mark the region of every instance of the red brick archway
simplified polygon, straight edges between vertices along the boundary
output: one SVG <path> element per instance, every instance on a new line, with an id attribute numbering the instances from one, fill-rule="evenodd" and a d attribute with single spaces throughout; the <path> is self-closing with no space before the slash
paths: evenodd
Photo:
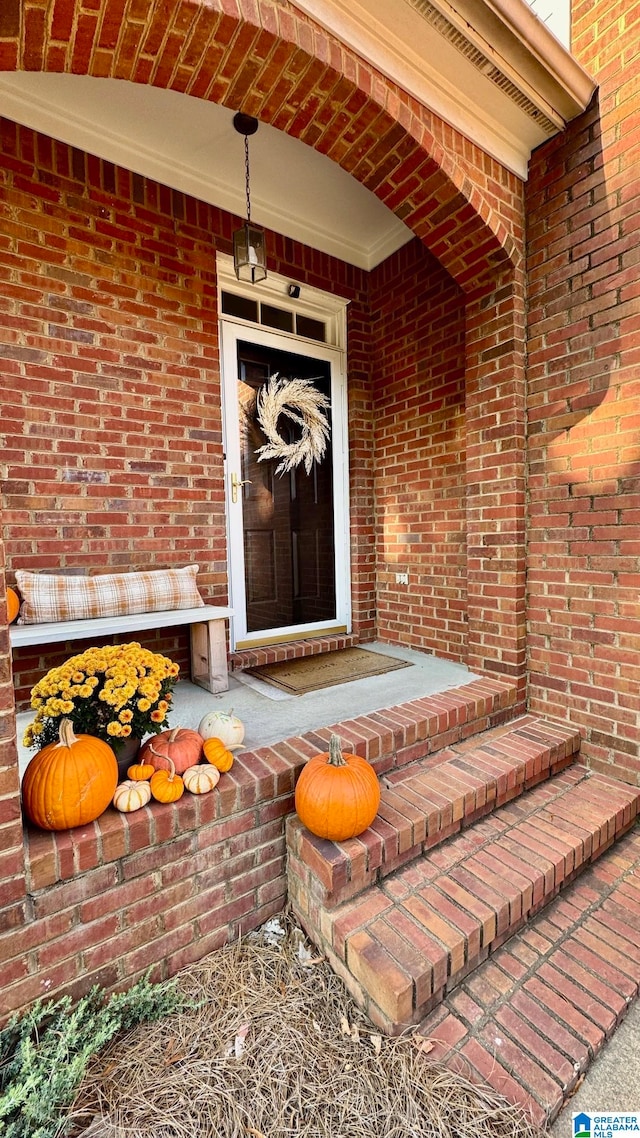
<path id="1" fill-rule="evenodd" d="M 0 17 L 0 69 L 45 71 L 126 80 L 170 89 L 248 112 L 324 153 L 375 194 L 414 231 L 466 294 L 467 352 L 466 370 L 468 593 L 468 662 L 471 667 L 516 678 L 524 685 L 524 290 L 522 274 L 522 188 L 517 178 L 497 166 L 482 151 L 382 77 L 325 31 L 277 0 L 94 0 L 90 7 L 73 0 L 4 0 Z M 14 844 L 6 834 L 7 865 L 0 878 L 14 881 L 16 900 L 23 892 L 18 792 L 15 765 L 13 699 L 6 625 L 0 649 L 5 671 L 0 675 L 0 772 Z"/>
<path id="2" fill-rule="evenodd" d="M 125 80 L 169 89 L 249 113 L 324 153 L 370 190 L 412 229 L 465 291 L 489 270 L 520 259 L 519 182 L 513 175 L 496 178 L 487 173 L 493 165 L 479 149 L 452 130 L 317 26 L 285 5 L 256 0 L 256 4 L 172 0 L 99 0 L 88 10 L 77 0 L 5 0 L 0 18 L 0 69 L 44 71 Z"/>

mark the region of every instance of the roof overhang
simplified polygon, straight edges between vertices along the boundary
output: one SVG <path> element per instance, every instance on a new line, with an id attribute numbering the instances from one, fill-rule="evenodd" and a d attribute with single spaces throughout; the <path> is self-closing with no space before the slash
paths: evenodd
<path id="1" fill-rule="evenodd" d="M 588 107 L 597 84 L 523 0 L 383 0 L 292 0 L 294 5 L 371 63 L 374 67 L 524 180 L 532 150 L 557 132 Z"/>

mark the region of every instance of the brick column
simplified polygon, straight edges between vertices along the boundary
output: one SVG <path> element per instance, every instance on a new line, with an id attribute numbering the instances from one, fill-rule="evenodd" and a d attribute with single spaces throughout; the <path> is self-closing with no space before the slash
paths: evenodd
<path id="1" fill-rule="evenodd" d="M 0 912 L 0 933 L 16 927 L 24 921 L 25 879 L 25 870 L 16 738 L 16 724 L 10 648 L 7 621 L 4 567 L 4 546 L 0 541 L 0 895 L 2 899 L 2 908 Z M 4 982 L 8 983 L 14 977 L 4 976 Z"/>
<path id="2" fill-rule="evenodd" d="M 468 563 L 468 667 L 517 680 L 520 697 L 524 700 L 526 669 L 525 578 L 525 464 L 526 442 L 525 405 L 524 276 L 509 267 L 490 279 L 484 278 L 468 296 L 466 343 L 466 418 L 467 448 L 466 471 Z"/>
<path id="3" fill-rule="evenodd" d="M 352 631 L 364 641 L 373 639 L 376 634 L 376 586 L 374 457 L 372 444 L 374 409 L 371 381 L 371 340 L 369 308 L 362 303 L 350 305 L 348 331 L 349 347 L 348 370 L 348 408 L 350 508 L 351 574 Z"/>
<path id="4" fill-rule="evenodd" d="M 528 569 L 531 709 L 577 725 L 582 733 L 581 757 L 591 768 L 640 785 L 640 574 L 639 319 L 640 205 L 637 174 L 640 157 L 640 105 L 637 70 L 640 35 L 637 5 L 576 0 L 572 6 L 572 52 L 598 83 L 598 91 L 585 113 L 533 154 L 527 187 L 529 277 L 529 368 L 530 534 Z"/>

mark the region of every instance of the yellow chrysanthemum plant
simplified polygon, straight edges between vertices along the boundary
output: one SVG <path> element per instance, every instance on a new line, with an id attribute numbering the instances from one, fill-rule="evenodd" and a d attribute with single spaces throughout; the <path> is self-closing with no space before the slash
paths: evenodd
<path id="1" fill-rule="evenodd" d="M 39 749 L 58 739 L 60 722 L 64 718 L 71 720 L 75 732 L 94 736 L 108 743 L 116 753 L 130 736 L 140 739 L 166 729 L 173 691 L 180 667 L 168 658 L 143 648 L 136 642 L 124 645 L 111 645 L 100 648 L 93 647 L 67 660 L 62 666 L 52 669 L 31 689 L 31 706 L 35 711 L 34 721 L 27 726 L 23 739 L 25 746 Z"/>

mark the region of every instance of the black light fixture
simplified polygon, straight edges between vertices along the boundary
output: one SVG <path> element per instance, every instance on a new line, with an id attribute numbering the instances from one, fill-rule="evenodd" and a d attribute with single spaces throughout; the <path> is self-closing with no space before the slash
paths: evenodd
<path id="1" fill-rule="evenodd" d="M 265 239 L 263 230 L 251 224 L 249 156 L 249 136 L 255 134 L 259 126 L 257 118 L 241 113 L 236 113 L 233 120 L 234 129 L 244 136 L 245 158 L 246 212 L 248 218 L 242 228 L 234 232 L 233 241 L 234 267 L 237 279 L 256 284 L 267 277 Z"/>

